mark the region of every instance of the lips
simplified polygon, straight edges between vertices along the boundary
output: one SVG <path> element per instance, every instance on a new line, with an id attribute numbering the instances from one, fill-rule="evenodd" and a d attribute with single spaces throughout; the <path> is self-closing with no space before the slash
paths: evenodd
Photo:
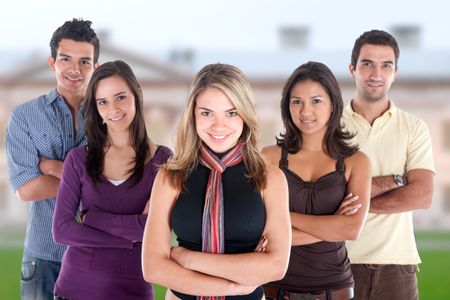
<path id="1" fill-rule="evenodd" d="M 383 83 L 381 82 L 368 82 L 368 86 L 373 87 L 382 87 L 383 85 Z"/>
<path id="2" fill-rule="evenodd" d="M 218 135 L 210 134 L 209 132 L 209 136 L 215 141 L 220 142 L 226 139 L 227 135 Z"/>
<path id="3" fill-rule="evenodd" d="M 65 76 L 65 80 L 66 79 L 72 82 L 77 82 L 82 81 L 82 78 L 80 77 L 75 77 Z"/>
<path id="4" fill-rule="evenodd" d="M 115 122 L 119 121 L 123 119 L 125 115 L 120 115 L 122 116 L 118 116 L 111 118 L 109 118 L 110 121 Z"/>

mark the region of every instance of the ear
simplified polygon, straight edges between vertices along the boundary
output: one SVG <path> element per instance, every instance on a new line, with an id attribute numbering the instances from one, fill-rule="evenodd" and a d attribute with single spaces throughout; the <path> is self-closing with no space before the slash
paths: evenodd
<path id="1" fill-rule="evenodd" d="M 55 71 L 55 61 L 53 57 L 51 56 L 48 57 L 48 62 L 49 66 L 52 71 Z"/>
<path id="2" fill-rule="evenodd" d="M 100 65 L 98 62 L 94 64 L 94 69 L 97 69 Z"/>
<path id="3" fill-rule="evenodd" d="M 351 64 L 349 64 L 349 71 L 350 75 L 354 78 L 354 74 L 355 70 L 353 65 Z"/>

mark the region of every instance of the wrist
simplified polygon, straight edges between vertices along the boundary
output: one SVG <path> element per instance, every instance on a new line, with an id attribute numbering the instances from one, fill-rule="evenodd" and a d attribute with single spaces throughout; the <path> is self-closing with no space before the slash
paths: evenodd
<path id="1" fill-rule="evenodd" d="M 407 181 L 406 176 L 398 175 L 399 174 L 394 174 L 393 177 L 393 179 L 397 187 L 402 187 L 406 185 L 407 183 Z"/>

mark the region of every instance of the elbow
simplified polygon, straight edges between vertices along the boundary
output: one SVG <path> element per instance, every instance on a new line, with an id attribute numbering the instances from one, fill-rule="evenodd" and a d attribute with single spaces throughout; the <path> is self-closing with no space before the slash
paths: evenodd
<path id="1" fill-rule="evenodd" d="M 432 192 L 430 192 L 428 193 L 422 197 L 419 208 L 424 209 L 429 209 L 432 203 Z"/>
<path id="2" fill-rule="evenodd" d="M 24 202 L 28 202 L 34 200 L 31 193 L 28 192 L 27 189 L 23 188 L 20 188 L 16 190 L 16 194 L 19 199 Z"/>
<path id="3" fill-rule="evenodd" d="M 69 240 L 68 237 L 68 230 L 66 230 L 70 225 L 70 221 L 68 220 L 56 220 L 56 218 L 53 219 L 52 229 L 52 233 L 53 239 L 56 243 L 64 245 L 67 245 Z"/>
<path id="4" fill-rule="evenodd" d="M 344 239 L 345 240 L 349 240 L 353 241 L 358 239 L 360 235 L 361 231 L 359 230 L 349 230 L 349 231 L 346 235 Z"/>
<path id="5" fill-rule="evenodd" d="M 163 282 L 163 276 L 161 276 L 163 272 L 155 271 L 156 270 L 162 270 L 157 261 L 152 254 L 147 253 L 146 254 L 144 248 L 142 254 L 142 269 L 143 277 L 145 281 L 150 283 L 157 284 L 161 285 Z"/>
<path id="6" fill-rule="evenodd" d="M 52 234 L 54 242 L 60 244 L 64 244 L 64 234 L 62 234 L 59 228 L 60 228 L 59 224 L 57 224 L 53 223 L 52 228 Z"/>
<path id="7" fill-rule="evenodd" d="M 343 240 L 349 240 L 353 241 L 358 239 L 361 233 L 363 224 L 358 222 L 359 223 L 351 224 L 347 230 L 345 230 L 345 233 L 343 237 Z"/>
<path id="8" fill-rule="evenodd" d="M 279 256 L 274 258 L 271 270 L 271 273 L 269 274 L 270 278 L 269 278 L 268 282 L 276 281 L 280 280 L 284 278 L 288 268 L 289 262 L 289 258 L 290 250 L 288 253 L 283 255 L 279 255 Z"/>

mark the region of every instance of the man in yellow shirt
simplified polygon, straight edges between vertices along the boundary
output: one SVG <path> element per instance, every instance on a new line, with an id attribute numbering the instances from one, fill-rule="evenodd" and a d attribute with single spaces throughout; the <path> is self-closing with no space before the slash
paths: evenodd
<path id="1" fill-rule="evenodd" d="M 434 167 L 430 135 L 426 124 L 418 118 L 396 107 L 388 96 L 388 92 L 396 77 L 399 54 L 399 49 L 395 38 L 385 31 L 372 30 L 362 34 L 356 41 L 353 49 L 349 70 L 356 83 L 356 91 L 354 99 L 345 108 L 342 120 L 347 130 L 357 133 L 354 140 L 369 157 L 372 165 L 372 179 L 371 202 L 368 216 L 359 239 L 355 241 L 348 241 L 347 246 L 355 283 L 355 299 L 418 299 L 418 290 L 416 272 L 420 261 L 414 237 L 412 212 L 417 209 L 426 209 L 431 205 L 433 189 Z"/>

